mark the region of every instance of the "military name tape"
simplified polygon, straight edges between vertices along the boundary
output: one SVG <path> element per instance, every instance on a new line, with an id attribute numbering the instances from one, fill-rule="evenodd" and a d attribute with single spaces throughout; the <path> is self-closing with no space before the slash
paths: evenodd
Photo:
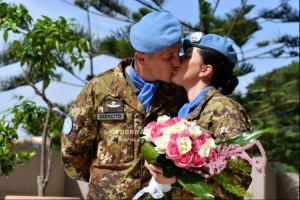
<path id="1" fill-rule="evenodd" d="M 125 113 L 97 113 L 97 120 L 124 120 L 125 118 Z"/>

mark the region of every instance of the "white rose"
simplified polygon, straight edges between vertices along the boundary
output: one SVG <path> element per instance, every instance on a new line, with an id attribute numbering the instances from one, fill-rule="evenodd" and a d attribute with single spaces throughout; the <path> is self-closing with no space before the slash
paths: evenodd
<path id="1" fill-rule="evenodd" d="M 169 127 L 166 127 L 161 129 L 162 134 L 165 135 L 170 135 L 174 133 L 174 129 L 171 127 L 173 126 Z"/>
<path id="2" fill-rule="evenodd" d="M 192 135 L 192 138 L 195 139 L 201 136 L 202 134 L 202 130 L 196 125 L 189 127 L 189 131 Z"/>
<path id="3" fill-rule="evenodd" d="M 170 136 L 168 135 L 162 135 L 161 137 L 157 138 L 154 142 L 156 146 L 155 145 L 155 150 L 160 154 L 164 154 L 166 151 L 167 145 L 168 145 L 170 140 Z"/>
<path id="4" fill-rule="evenodd" d="M 183 131 L 189 127 L 184 123 L 185 122 L 180 121 L 179 122 L 173 125 L 172 128 L 176 134 L 177 133 L 178 133 Z"/>
<path id="5" fill-rule="evenodd" d="M 180 137 L 178 138 L 177 139 L 177 143 L 179 150 L 179 151 L 181 155 L 186 153 L 190 151 L 192 148 L 192 142 L 189 137 Z"/>
<path id="6" fill-rule="evenodd" d="M 206 141 L 208 144 L 210 148 L 216 148 L 215 140 L 212 138 L 207 139 Z"/>
<path id="7" fill-rule="evenodd" d="M 198 152 L 198 156 L 199 155 L 203 158 L 208 157 L 210 153 L 210 147 L 208 143 L 204 143 L 206 144 L 203 144 L 200 148 Z"/>
<path id="8" fill-rule="evenodd" d="M 184 123 L 181 121 L 179 122 L 178 122 L 175 124 L 169 127 L 162 128 L 161 130 L 164 135 L 169 135 L 179 133 L 183 131 L 189 127 Z"/>
<path id="9" fill-rule="evenodd" d="M 162 123 L 170 119 L 170 117 L 166 115 L 162 115 L 164 116 L 159 116 L 157 120 L 157 123 Z"/>

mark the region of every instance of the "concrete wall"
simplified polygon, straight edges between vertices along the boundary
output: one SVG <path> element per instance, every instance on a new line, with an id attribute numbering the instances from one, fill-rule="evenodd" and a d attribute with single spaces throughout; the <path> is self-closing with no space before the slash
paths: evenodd
<path id="1" fill-rule="evenodd" d="M 26 164 L 22 167 L 20 166 L 16 167 L 16 169 L 8 178 L 4 177 L 0 177 L 0 200 L 3 196 L 11 194 L 16 195 L 37 195 L 38 191 L 37 190 L 37 177 L 40 171 L 40 154 L 39 150 L 40 149 L 25 145 L 16 145 L 16 151 L 20 150 L 37 151 L 36 155 Z M 58 152 L 54 152 L 52 159 L 52 163 L 51 174 L 49 178 L 48 187 L 47 185 L 46 195 L 53 196 L 64 196 L 64 192 L 65 180 L 66 176 L 60 160 L 60 155 Z"/>
<path id="2" fill-rule="evenodd" d="M 276 174 L 268 164 L 267 164 L 264 171 L 265 175 L 266 176 L 264 176 L 255 169 L 253 169 L 251 175 L 253 179 L 248 191 L 254 195 L 254 199 L 276 199 L 277 195 L 277 176 Z M 260 164 L 262 160 L 262 158 L 261 157 L 256 157 Z"/>
<path id="3" fill-rule="evenodd" d="M 299 199 L 299 174 L 276 174 L 268 164 L 265 170 L 265 177 L 263 176 L 254 169 L 252 173 L 253 180 L 248 191 L 254 195 L 254 199 Z M 17 149 L 35 150 L 37 153 L 30 161 L 30 162 L 23 167 L 17 167 L 15 172 L 12 173 L 8 178 L 0 177 L 0 199 L 4 199 L 7 195 L 27 195 L 32 196 L 37 195 L 37 185 L 36 181 L 39 173 L 40 154 L 37 148 L 35 148 L 23 145 L 17 145 Z M 82 199 L 86 199 L 86 196 L 88 189 L 87 183 L 73 180 L 66 176 L 65 172 L 62 166 L 60 154 L 59 152 L 54 152 L 53 155 L 50 179 L 46 191 L 46 196 L 76 197 Z M 257 159 L 260 160 L 259 156 Z"/>

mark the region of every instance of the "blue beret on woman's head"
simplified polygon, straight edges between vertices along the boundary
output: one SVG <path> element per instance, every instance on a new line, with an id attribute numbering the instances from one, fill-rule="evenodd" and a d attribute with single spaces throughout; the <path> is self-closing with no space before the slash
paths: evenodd
<path id="1" fill-rule="evenodd" d="M 222 54 L 228 58 L 234 65 L 236 64 L 238 60 L 236 52 L 233 47 L 232 43 L 230 42 L 224 37 L 214 34 L 207 34 L 207 35 L 201 32 L 195 32 L 186 36 L 183 41 L 183 48 L 184 52 L 190 47 L 197 47 L 211 50 Z"/>
<path id="2" fill-rule="evenodd" d="M 173 45 L 181 42 L 183 32 L 180 21 L 170 14 L 166 12 L 159 12 L 155 11 L 146 15 L 137 23 L 132 26 L 130 30 L 130 42 L 133 48 L 137 51 L 145 53 L 149 53 L 158 52 Z"/>

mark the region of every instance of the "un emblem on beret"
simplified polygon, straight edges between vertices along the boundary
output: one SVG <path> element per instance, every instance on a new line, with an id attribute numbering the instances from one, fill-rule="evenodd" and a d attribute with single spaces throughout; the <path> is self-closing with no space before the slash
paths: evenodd
<path id="1" fill-rule="evenodd" d="M 203 33 L 201 32 L 196 32 L 191 34 L 191 39 L 190 39 L 192 43 L 198 43 L 201 39 L 203 35 Z"/>

